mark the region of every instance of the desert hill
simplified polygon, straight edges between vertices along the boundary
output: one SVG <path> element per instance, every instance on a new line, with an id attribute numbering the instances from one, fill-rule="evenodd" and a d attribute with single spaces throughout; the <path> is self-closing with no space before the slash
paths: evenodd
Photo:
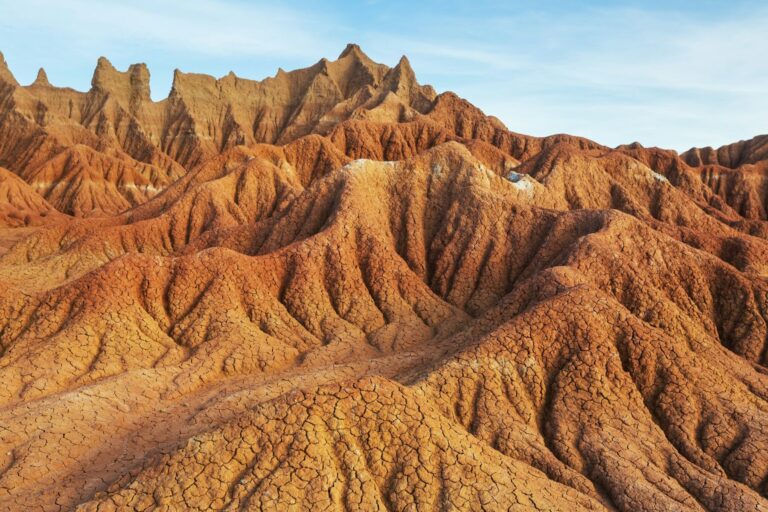
<path id="1" fill-rule="evenodd" d="M 7 510 L 277 510 L 319 508 L 334 510 L 767 510 L 768 506 L 768 236 L 765 138 L 683 153 L 631 144 L 613 149 L 569 134 L 540 138 L 517 134 L 456 95 L 419 85 L 406 58 L 392 68 L 373 62 L 354 44 L 336 59 L 257 82 L 229 75 L 220 79 L 178 72 L 167 100 L 150 100 L 147 67 L 135 64 L 124 74 L 100 59 L 89 93 L 54 88 L 42 71 L 33 85 L 22 86 L 0 65 L 0 165 L 0 198 L 5 208 L 57 217 L 31 224 L 0 257 L 0 503 Z"/>
<path id="2" fill-rule="evenodd" d="M 28 184 L 5 168 L 0 167 L 0 227 L 17 227 L 42 224 L 46 219 L 49 215 L 54 218 L 62 217 L 48 202 L 31 188 Z"/>

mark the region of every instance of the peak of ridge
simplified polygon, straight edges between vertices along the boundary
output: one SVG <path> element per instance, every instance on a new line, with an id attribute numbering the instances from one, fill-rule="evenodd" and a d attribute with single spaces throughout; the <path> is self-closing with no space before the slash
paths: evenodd
<path id="1" fill-rule="evenodd" d="M 107 58 L 102 56 L 98 59 L 92 80 L 92 88 L 108 93 L 125 102 L 146 101 L 150 99 L 150 73 L 145 63 L 131 64 L 126 72 L 118 71 Z"/>
<path id="2" fill-rule="evenodd" d="M 407 57 L 403 55 L 398 62 L 398 63 L 392 70 L 400 80 L 407 80 L 413 83 L 416 83 L 416 78 L 415 73 L 410 64 L 410 62 Z"/>
<path id="3" fill-rule="evenodd" d="M 171 91 L 172 94 L 183 96 L 189 94 L 196 94 L 205 91 L 211 91 L 216 89 L 216 84 L 233 83 L 240 78 L 232 72 L 217 79 L 217 78 L 211 75 L 203 73 L 185 72 L 177 68 L 174 70 Z"/>
<path id="4" fill-rule="evenodd" d="M 4 81 L 13 85 L 19 85 L 9 68 L 2 52 L 0 52 L 0 81 Z"/>
<path id="5" fill-rule="evenodd" d="M 92 86 L 96 86 L 99 82 L 105 78 L 105 75 L 118 72 L 109 60 L 105 56 L 101 56 L 97 59 L 97 63 L 92 79 Z"/>
<path id="6" fill-rule="evenodd" d="M 681 157 L 690 165 L 696 166 L 716 164 L 731 168 L 735 168 L 745 164 L 755 164 L 768 159 L 768 135 L 759 135 L 747 140 L 741 140 L 715 148 L 710 146 L 704 147 L 694 147 L 682 153 Z"/>
<path id="7" fill-rule="evenodd" d="M 49 86 L 51 85 L 48 79 L 46 71 L 41 67 L 38 71 L 36 78 L 32 84 L 32 85 L 37 86 Z"/>
<path id="8" fill-rule="evenodd" d="M 360 57 L 368 57 L 362 50 L 358 44 L 352 43 L 348 43 L 344 49 L 340 54 L 338 58 L 341 59 L 351 54 Z"/>
<path id="9" fill-rule="evenodd" d="M 176 85 L 179 80 L 181 79 L 184 74 L 185 73 L 178 68 L 175 68 L 173 72 L 173 77 L 172 81 L 173 85 Z"/>
<path id="10" fill-rule="evenodd" d="M 328 74 L 329 72 L 329 64 L 331 63 L 327 58 L 323 57 L 315 65 L 321 74 Z"/>

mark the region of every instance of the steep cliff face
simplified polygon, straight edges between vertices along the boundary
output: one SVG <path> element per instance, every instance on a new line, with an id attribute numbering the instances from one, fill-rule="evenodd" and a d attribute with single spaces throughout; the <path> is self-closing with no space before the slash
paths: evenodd
<path id="1" fill-rule="evenodd" d="M 53 88 L 42 71 L 33 85 L 21 87 L 0 64 L 0 154 L 11 170 L 0 172 L 0 417 L 0 508 L 55 510 L 274 510 L 324 508 L 334 510 L 767 510 L 768 500 L 768 225 L 761 138 L 717 151 L 693 150 L 684 154 L 633 144 L 612 149 L 570 134 L 538 138 L 515 133 L 458 96 L 419 85 L 406 58 L 392 68 L 374 63 L 352 44 L 337 59 L 257 82 L 230 75 L 221 79 L 177 72 L 169 99 L 154 103 L 149 96 L 147 68 L 138 64 L 121 73 L 100 59 L 89 93 Z"/>
<path id="2" fill-rule="evenodd" d="M 719 196 L 742 215 L 748 218 L 768 219 L 768 136 L 762 135 L 746 141 L 741 141 L 714 149 L 710 147 L 702 148 L 694 148 L 682 154 L 681 158 L 690 165 L 699 169 L 701 179 Z"/>
<path id="3" fill-rule="evenodd" d="M 693 148 L 682 154 L 681 158 L 689 164 L 693 166 L 712 165 L 719 165 L 733 169 L 748 164 L 764 164 L 768 157 L 768 135 L 760 135 L 746 141 L 741 141 L 727 145 L 714 149 L 712 147 L 698 148 Z"/>

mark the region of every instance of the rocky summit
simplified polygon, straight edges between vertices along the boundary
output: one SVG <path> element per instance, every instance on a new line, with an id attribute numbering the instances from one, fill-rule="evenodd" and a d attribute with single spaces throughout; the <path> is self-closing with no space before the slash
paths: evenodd
<path id="1" fill-rule="evenodd" d="M 571 134 L 539 138 L 516 133 L 455 94 L 420 84 L 405 56 L 393 68 L 373 61 L 351 44 L 336 58 L 254 82 L 231 73 L 221 78 L 176 71 L 168 98 L 153 102 L 144 63 L 121 71 L 101 57 L 87 93 L 54 86 L 42 69 L 31 85 L 20 85 L 0 56 L 0 463 L 0 510 L 367 510 L 768 511 L 768 136 L 684 153 L 632 144 L 611 148 Z"/>

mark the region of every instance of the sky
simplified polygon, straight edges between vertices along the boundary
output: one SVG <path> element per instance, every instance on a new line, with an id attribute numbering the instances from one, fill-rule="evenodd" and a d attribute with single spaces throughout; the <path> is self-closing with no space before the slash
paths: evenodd
<path id="1" fill-rule="evenodd" d="M 349 42 L 357 42 L 372 59 L 394 66 L 403 54 L 407 55 L 420 82 L 432 84 L 438 92 L 451 90 L 500 119 L 513 131 L 541 136 L 556 133 L 578 134 L 611 146 L 634 142 L 682 151 L 693 146 L 717 146 L 768 132 L 768 4 L 765 0 L 631 1 L 626 0 L 434 1 L 369 0 L 356 2 L 299 0 L 276 2 L 233 0 L 112 1 L 60 0 L 0 0 L 0 49 L 19 82 L 32 83 L 39 67 L 44 67 L 52 84 L 87 91 L 97 58 L 105 55 L 120 70 L 137 61 L 150 66 L 152 95 L 157 100 L 168 95 L 174 69 L 222 76 L 233 70 L 240 77 L 259 79 L 274 75 L 279 66 L 287 70 L 311 65 L 322 57 L 335 58 Z"/>

